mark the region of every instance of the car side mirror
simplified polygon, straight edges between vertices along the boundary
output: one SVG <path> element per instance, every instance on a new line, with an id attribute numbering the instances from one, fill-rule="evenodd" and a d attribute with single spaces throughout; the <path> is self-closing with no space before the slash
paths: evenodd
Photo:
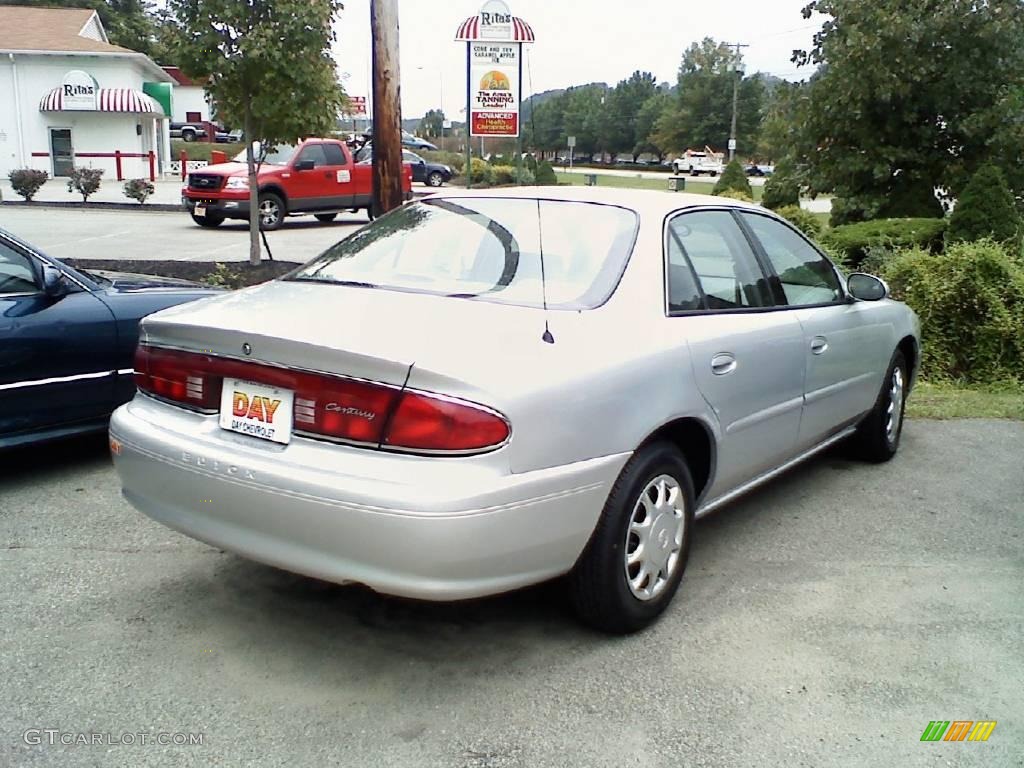
<path id="1" fill-rule="evenodd" d="M 889 296 L 889 289 L 884 281 L 872 275 L 864 273 L 854 273 L 847 279 L 847 288 L 850 295 L 856 299 L 864 301 L 879 301 Z"/>
<path id="2" fill-rule="evenodd" d="M 295 171 L 306 171 L 313 170 L 315 166 L 314 160 L 300 160 L 295 163 L 294 167 Z"/>
<path id="3" fill-rule="evenodd" d="M 43 276 L 43 291 L 46 296 L 53 298 L 60 298 L 68 293 L 68 286 L 63 273 L 55 267 L 50 265 L 43 265 L 42 278 Z"/>

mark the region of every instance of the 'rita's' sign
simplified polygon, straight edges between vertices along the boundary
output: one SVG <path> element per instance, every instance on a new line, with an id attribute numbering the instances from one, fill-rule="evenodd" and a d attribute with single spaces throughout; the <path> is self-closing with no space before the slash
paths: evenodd
<path id="1" fill-rule="evenodd" d="M 97 110 L 98 87 L 96 81 L 86 72 L 79 70 L 74 70 L 67 73 L 64 77 L 61 85 L 62 103 L 63 110 Z"/>

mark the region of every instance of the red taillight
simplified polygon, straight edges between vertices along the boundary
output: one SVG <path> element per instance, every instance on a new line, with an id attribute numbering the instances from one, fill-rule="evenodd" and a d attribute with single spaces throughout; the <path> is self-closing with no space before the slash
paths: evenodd
<path id="1" fill-rule="evenodd" d="M 384 385 L 189 352 L 139 345 L 135 360 L 135 380 L 139 389 L 162 398 L 201 409 L 214 411 L 219 408 L 224 377 L 243 379 L 291 390 L 294 394 L 293 430 L 379 447 L 437 452 L 472 452 L 495 447 L 505 442 L 510 434 L 508 423 L 498 414 L 470 403 Z"/>
<path id="2" fill-rule="evenodd" d="M 496 446 L 506 441 L 509 435 L 509 426 L 502 417 L 490 411 L 473 405 L 415 392 L 405 392 L 392 419 L 384 444 L 388 446 L 431 451 L 473 451 Z"/>
<path id="3" fill-rule="evenodd" d="M 207 356 L 139 345 L 136 351 L 134 367 L 136 386 L 141 390 L 177 402 L 205 410 L 216 410 L 219 406 L 222 379 L 208 375 L 208 361 L 212 360 Z"/>

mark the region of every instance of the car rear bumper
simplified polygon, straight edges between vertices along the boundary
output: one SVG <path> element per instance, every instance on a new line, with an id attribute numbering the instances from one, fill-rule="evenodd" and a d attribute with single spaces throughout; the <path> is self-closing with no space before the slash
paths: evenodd
<path id="1" fill-rule="evenodd" d="M 396 455 L 296 437 L 285 447 L 220 430 L 216 418 L 180 410 L 140 395 L 114 413 L 110 426 L 114 460 L 126 499 L 146 515 L 199 540 L 284 569 L 339 583 L 359 582 L 383 593 L 430 600 L 455 600 L 502 592 L 551 578 L 570 570 L 590 537 L 611 486 L 629 455 L 616 455 L 518 475 L 499 471 L 495 457 L 437 458 Z"/>

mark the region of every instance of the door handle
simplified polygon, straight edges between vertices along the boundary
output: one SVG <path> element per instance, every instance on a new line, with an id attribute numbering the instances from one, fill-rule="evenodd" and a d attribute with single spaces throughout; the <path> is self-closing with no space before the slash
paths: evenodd
<path id="1" fill-rule="evenodd" d="M 734 356 L 730 353 L 719 353 L 714 356 L 711 361 L 711 368 L 714 375 L 725 375 L 734 371 L 737 367 L 737 362 Z"/>
<path id="2" fill-rule="evenodd" d="M 829 346 L 826 336 L 815 336 L 811 342 L 811 352 L 815 355 L 820 355 L 824 353 L 828 350 Z"/>

